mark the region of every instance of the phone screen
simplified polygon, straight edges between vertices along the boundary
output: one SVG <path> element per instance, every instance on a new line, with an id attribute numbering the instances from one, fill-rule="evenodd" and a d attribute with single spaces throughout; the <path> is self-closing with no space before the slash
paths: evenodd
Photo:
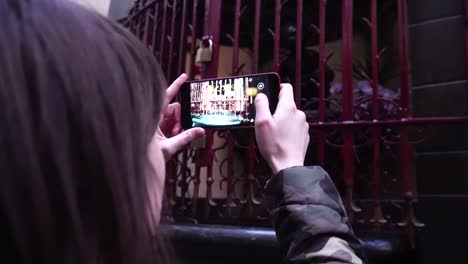
<path id="1" fill-rule="evenodd" d="M 276 107 L 279 90 L 279 77 L 273 73 L 266 74 L 250 75 L 224 78 L 204 80 L 186 83 L 182 89 L 182 108 L 183 124 L 184 128 L 193 127 L 219 127 L 250 126 L 254 124 L 256 110 L 255 108 L 254 101 L 257 94 L 263 93 L 269 98 L 270 106 L 270 111 Z M 189 95 L 186 94 L 189 90 Z"/>

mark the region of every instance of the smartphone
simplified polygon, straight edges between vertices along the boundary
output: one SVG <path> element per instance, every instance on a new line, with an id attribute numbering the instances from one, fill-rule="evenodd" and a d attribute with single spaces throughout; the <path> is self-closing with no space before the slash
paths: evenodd
<path id="1" fill-rule="evenodd" d="M 273 114 L 277 105 L 280 86 L 280 79 L 277 73 L 262 73 L 260 74 L 246 75 L 202 80 L 190 82 L 186 82 L 181 89 L 181 107 L 182 111 L 181 116 L 183 129 L 188 129 L 194 127 L 238 127 L 253 126 L 256 112 L 254 102 L 256 95 L 263 92 L 269 99 L 270 110 Z"/>

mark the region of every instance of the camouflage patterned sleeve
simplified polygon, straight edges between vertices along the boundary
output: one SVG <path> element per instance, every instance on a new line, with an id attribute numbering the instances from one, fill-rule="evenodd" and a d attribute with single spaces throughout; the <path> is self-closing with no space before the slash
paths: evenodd
<path id="1" fill-rule="evenodd" d="M 285 263 L 350 263 L 355 264 L 364 263 L 361 251 L 361 243 L 355 236 L 350 226 L 340 197 L 335 186 L 325 171 L 320 167 L 294 167 L 283 170 L 276 175 L 267 183 L 266 190 L 275 200 L 274 207 L 270 213 L 277 236 L 285 256 Z"/>

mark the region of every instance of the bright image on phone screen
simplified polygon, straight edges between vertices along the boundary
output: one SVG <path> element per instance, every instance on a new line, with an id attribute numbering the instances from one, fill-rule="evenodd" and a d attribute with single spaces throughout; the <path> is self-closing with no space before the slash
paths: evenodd
<path id="1" fill-rule="evenodd" d="M 270 92 L 269 85 L 269 79 L 264 76 L 246 76 L 248 77 L 231 78 L 203 81 L 190 83 L 190 96 L 191 104 L 190 104 L 192 124 L 193 127 L 200 126 L 206 127 L 211 126 L 217 127 L 222 126 L 232 126 L 253 124 L 255 119 L 255 107 L 254 103 L 255 97 L 258 93 L 265 93 L 268 97 Z"/>

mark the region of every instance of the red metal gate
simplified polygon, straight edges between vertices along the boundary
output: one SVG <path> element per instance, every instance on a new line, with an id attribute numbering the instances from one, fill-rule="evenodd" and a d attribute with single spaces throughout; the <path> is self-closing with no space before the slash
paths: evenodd
<path id="1" fill-rule="evenodd" d="M 373 227 L 381 229 L 405 227 L 412 239 L 416 227 L 423 226 L 416 219 L 413 208 L 413 203 L 416 197 L 413 185 L 412 160 L 412 133 L 425 126 L 467 124 L 468 117 L 451 118 L 447 117 L 415 118 L 411 117 L 411 105 L 410 68 L 408 56 L 408 25 L 406 0 L 393 0 L 396 8 L 398 69 L 400 92 L 386 98 L 379 88 L 379 63 L 385 49 L 380 49 L 378 30 L 378 4 L 384 1 L 370 0 L 365 2 L 369 12 L 361 19 L 368 28 L 370 56 L 369 72 L 359 72 L 370 87 L 369 91 L 356 93 L 355 66 L 353 62 L 353 24 L 356 20 L 354 0 L 315 0 L 313 11 L 317 21 L 306 25 L 304 19 L 313 15 L 304 12 L 305 0 L 250 1 L 234 0 L 229 1 L 207 0 L 137 0 L 125 23 L 154 53 L 161 63 L 169 82 L 186 70 L 192 79 L 198 73 L 193 59 L 197 48 L 209 39 L 214 42 L 212 62 L 201 65 L 202 77 L 217 77 L 220 63 L 230 55 L 232 60 L 231 73 L 236 74 L 243 70 L 239 62 L 239 53 L 241 48 L 249 50 L 251 59 L 251 70 L 243 73 L 260 72 L 260 52 L 270 46 L 273 60 L 268 70 L 280 72 L 283 64 L 281 53 L 285 46 L 281 28 L 284 23 L 281 19 L 293 11 L 295 33 L 285 36 L 294 38 L 294 45 L 290 46 L 295 67 L 293 74 L 296 102 L 308 115 L 311 131 L 310 162 L 324 166 L 330 173 L 342 192 L 347 210 L 356 228 Z M 250 129 L 234 130 L 208 130 L 206 141 L 186 149 L 169 164 L 167 193 L 171 213 L 177 217 L 185 217 L 206 223 L 222 223 L 263 225 L 266 217 L 265 204 L 268 200 L 263 199 L 262 186 L 270 174 L 256 150 L 254 134 Z M 342 89 L 337 94 L 332 94 L 327 84 L 327 15 L 341 10 Z M 305 98 L 301 95 L 304 75 L 304 44 L 305 33 L 310 29 L 314 32 L 318 51 L 317 65 L 318 71 L 314 78 L 307 80 L 314 84 L 314 96 Z M 226 55 L 221 54 L 221 43 L 233 50 Z M 267 6 L 273 6 L 273 14 L 265 15 Z M 250 35 L 246 44 L 241 35 L 247 31 Z M 389 161 L 389 156 L 398 157 L 397 161 Z M 224 4 L 232 7 L 226 14 Z M 225 155 L 217 162 L 217 155 Z M 233 26 L 226 30 L 226 24 Z"/>

